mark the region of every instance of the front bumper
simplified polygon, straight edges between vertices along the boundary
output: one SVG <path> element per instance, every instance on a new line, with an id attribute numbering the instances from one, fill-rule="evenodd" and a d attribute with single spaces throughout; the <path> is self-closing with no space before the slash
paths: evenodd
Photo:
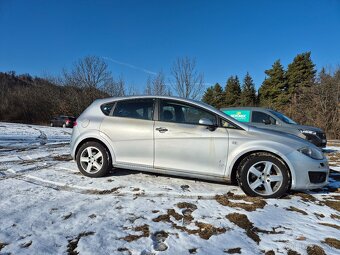
<path id="1" fill-rule="evenodd" d="M 328 184 L 329 168 L 327 157 L 321 160 L 316 160 L 311 158 L 297 151 L 294 151 L 287 155 L 287 157 L 290 163 L 290 168 L 292 177 L 292 181 L 291 190 L 301 190 L 314 189 L 323 187 Z"/>

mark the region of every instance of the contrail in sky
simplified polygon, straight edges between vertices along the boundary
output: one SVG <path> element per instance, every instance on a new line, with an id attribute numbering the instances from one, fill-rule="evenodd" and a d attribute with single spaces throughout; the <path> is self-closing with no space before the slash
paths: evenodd
<path id="1" fill-rule="evenodd" d="M 108 57 L 102 57 L 105 59 L 117 64 L 121 65 L 137 70 L 144 72 L 148 74 L 155 75 L 157 75 L 157 73 L 143 68 L 141 67 L 136 66 L 131 64 L 122 62 Z"/>

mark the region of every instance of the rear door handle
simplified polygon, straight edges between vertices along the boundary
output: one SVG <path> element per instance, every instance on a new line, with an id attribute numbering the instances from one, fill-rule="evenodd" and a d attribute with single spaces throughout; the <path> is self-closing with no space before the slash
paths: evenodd
<path id="1" fill-rule="evenodd" d="M 168 131 L 168 129 L 162 127 L 159 127 L 155 129 L 161 133 L 164 133 Z"/>

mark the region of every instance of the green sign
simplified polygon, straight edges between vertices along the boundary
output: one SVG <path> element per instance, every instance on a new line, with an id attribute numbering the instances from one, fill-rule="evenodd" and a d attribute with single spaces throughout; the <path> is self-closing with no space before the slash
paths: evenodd
<path id="1" fill-rule="evenodd" d="M 248 110 L 224 110 L 223 112 L 237 120 L 241 122 L 249 122 L 250 120 L 250 111 Z"/>

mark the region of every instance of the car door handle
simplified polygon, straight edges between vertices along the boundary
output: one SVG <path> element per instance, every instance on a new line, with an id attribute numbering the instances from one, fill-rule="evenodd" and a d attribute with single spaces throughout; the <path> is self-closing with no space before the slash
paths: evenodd
<path id="1" fill-rule="evenodd" d="M 164 133 L 168 131 L 168 129 L 162 127 L 159 127 L 155 129 L 161 133 Z"/>

